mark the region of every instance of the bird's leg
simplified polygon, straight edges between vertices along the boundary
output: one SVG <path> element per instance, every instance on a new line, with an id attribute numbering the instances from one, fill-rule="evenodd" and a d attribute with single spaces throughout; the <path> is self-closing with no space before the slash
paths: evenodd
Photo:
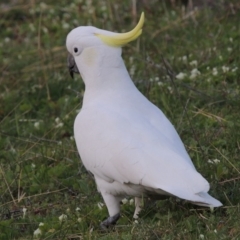
<path id="1" fill-rule="evenodd" d="M 100 224 L 101 228 L 105 230 L 109 227 L 115 225 L 118 220 L 120 217 L 120 198 L 112 195 L 105 192 L 101 192 L 102 196 L 107 207 L 109 213 L 109 217 Z"/>
<path id="2" fill-rule="evenodd" d="M 142 198 L 136 197 L 135 198 L 135 211 L 133 217 L 135 219 L 139 218 L 138 217 L 138 213 L 139 214 L 141 210 L 143 205 Z"/>

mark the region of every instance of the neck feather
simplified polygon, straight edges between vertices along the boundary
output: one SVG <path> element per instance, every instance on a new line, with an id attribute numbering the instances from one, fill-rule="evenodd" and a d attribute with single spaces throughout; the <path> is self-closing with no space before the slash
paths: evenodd
<path id="1" fill-rule="evenodd" d="M 86 48 L 76 60 L 77 65 L 82 77 L 86 87 L 86 91 L 93 91 L 95 92 L 112 90 L 110 91 L 117 91 L 125 89 L 134 85 L 128 73 L 122 58 L 121 55 L 121 48 L 118 48 L 106 46 L 100 46 L 102 47 L 97 46 L 97 47 Z"/>

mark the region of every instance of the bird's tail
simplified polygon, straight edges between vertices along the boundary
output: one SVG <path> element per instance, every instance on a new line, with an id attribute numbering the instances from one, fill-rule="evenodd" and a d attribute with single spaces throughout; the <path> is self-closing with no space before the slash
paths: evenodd
<path id="1" fill-rule="evenodd" d="M 218 207 L 222 206 L 222 203 L 208 194 L 207 192 L 200 192 L 195 195 L 196 197 L 195 196 L 196 201 L 194 200 L 190 200 L 190 202 L 196 205 L 208 207 Z"/>

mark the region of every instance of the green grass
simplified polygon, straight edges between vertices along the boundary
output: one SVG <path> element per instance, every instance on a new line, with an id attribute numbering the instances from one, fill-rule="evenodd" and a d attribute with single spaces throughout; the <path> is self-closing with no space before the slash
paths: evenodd
<path id="1" fill-rule="evenodd" d="M 141 38 L 123 49 L 123 57 L 137 87 L 153 102 L 159 106 L 176 127 L 197 169 L 211 184 L 210 193 L 224 204 L 223 208 L 216 209 L 212 212 L 208 209 L 199 207 L 174 199 L 159 201 L 153 206 L 145 207 L 137 224 L 132 220 L 134 206 L 129 203 L 122 205 L 122 216 L 114 230 L 107 233 L 99 231 L 99 223 L 108 216 L 105 205 L 101 210 L 97 205 L 103 201 L 96 189 L 94 181 L 84 168 L 78 156 L 73 137 L 73 123 L 82 101 L 84 86 L 80 77 L 70 78 L 66 64 L 65 38 L 69 31 L 76 26 L 92 24 L 97 27 L 120 32 L 129 30 L 134 26 L 130 1 L 86 1 L 74 0 L 69 4 L 64 1 L 26 1 L 22 0 L 13 5 L 6 2 L 0 9 L 0 27 L 1 31 L 0 46 L 0 226 L 0 239 L 32 239 L 35 230 L 40 227 L 42 234 L 37 237 L 43 239 L 175 239 L 240 239 L 240 96 L 239 92 L 240 76 L 240 6 L 238 1 L 223 1 L 213 8 L 201 9 L 190 14 L 183 13 L 181 6 L 172 6 L 162 1 L 152 2 L 138 9 L 138 17 L 143 9 L 147 18 Z M 182 80 L 171 77 L 180 73 L 186 74 Z M 60 222 L 59 217 L 63 214 L 67 215 L 66 219 Z M 201 74 L 194 74 L 196 67 Z M 27 209 L 24 217 L 23 208 Z"/>

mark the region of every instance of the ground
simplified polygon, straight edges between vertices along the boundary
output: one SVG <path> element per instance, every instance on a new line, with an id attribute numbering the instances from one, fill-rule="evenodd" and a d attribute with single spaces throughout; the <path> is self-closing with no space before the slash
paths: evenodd
<path id="1" fill-rule="evenodd" d="M 0 27 L 1 31 L 0 48 L 0 199 L 0 239 L 90 239 L 190 239 L 240 239 L 240 142 L 240 96 L 239 92 L 240 76 L 240 5 L 238 0 L 220 1 L 216 4 L 201 3 L 197 2 L 197 8 L 193 7 L 185 9 L 179 1 L 142 1 L 133 12 L 132 2 L 127 0 L 103 1 L 89 0 L 57 1 L 20 1 L 2 1 L 0 5 Z M 211 210 L 201 207 L 197 207 L 183 201 L 173 198 L 145 206 L 137 223 L 132 218 L 134 208 L 131 198 L 125 199 L 122 208 L 122 216 L 114 230 L 102 232 L 98 226 L 107 216 L 107 210 L 91 176 L 85 171 L 77 152 L 73 135 L 73 123 L 77 113 L 81 108 L 84 86 L 80 76 L 71 79 L 66 64 L 67 52 L 65 46 L 65 37 L 72 28 L 82 25 L 93 25 L 100 28 L 120 32 L 131 30 L 143 10 L 146 16 L 142 37 L 123 48 L 123 57 L 134 82 L 141 91 L 164 112 L 176 127 L 198 171 L 210 182 L 211 188 L 210 193 L 225 205 L 218 209 Z"/>

